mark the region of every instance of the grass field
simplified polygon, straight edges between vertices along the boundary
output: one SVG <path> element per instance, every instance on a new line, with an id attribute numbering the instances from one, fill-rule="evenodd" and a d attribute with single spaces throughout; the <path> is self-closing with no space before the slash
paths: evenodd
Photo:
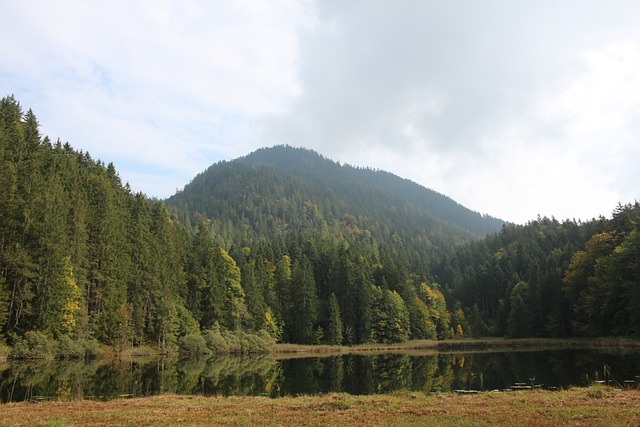
<path id="1" fill-rule="evenodd" d="M 396 425 L 427 426 L 515 426 L 556 426 L 561 425 L 584 426 L 640 426 L 640 390 L 616 390 L 605 387 L 579 388 L 553 392 L 540 390 L 466 395 L 444 394 L 427 396 L 423 394 L 403 392 L 385 395 L 357 396 L 338 394 L 271 399 L 262 397 L 208 397 L 165 395 L 147 398 L 114 400 L 108 402 L 86 401 L 31 403 L 11 403 L 0 405 L 0 424 L 4 426 L 82 426 L 89 425 L 112 426 L 169 426 L 178 425 L 201 426 L 221 425 L 274 426 L 325 426 L 330 425 L 355 426 L 392 426 Z"/>

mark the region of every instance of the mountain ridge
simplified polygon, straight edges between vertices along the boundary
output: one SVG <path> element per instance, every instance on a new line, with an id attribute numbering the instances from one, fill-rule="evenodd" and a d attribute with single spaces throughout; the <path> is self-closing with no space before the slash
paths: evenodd
<path id="1" fill-rule="evenodd" d="M 197 211 L 211 217 L 222 215 L 220 205 L 235 204 L 237 213 L 240 207 L 237 196 L 253 191 L 278 200 L 286 204 L 293 193 L 299 192 L 303 201 L 322 205 L 328 203 L 321 211 L 323 217 L 352 214 L 358 218 L 375 220 L 374 211 L 390 219 L 396 213 L 401 217 L 414 219 L 420 218 L 429 223 L 444 225 L 448 228 L 456 229 L 455 235 L 466 239 L 479 238 L 499 230 L 505 222 L 501 220 L 470 210 L 447 196 L 386 171 L 351 166 L 333 161 L 312 150 L 281 145 L 268 148 L 261 148 L 247 155 L 233 160 L 214 164 L 198 175 L 180 192 L 166 200 L 167 205 L 187 209 L 192 214 Z M 260 209 L 265 209 L 264 200 L 253 200 Z M 232 182 L 229 174 L 234 174 L 236 182 Z M 243 206 L 255 209 L 257 206 Z"/>
<path id="2" fill-rule="evenodd" d="M 257 164 L 269 164 L 261 159 L 263 153 L 272 152 L 272 161 L 278 161 L 281 169 L 284 165 L 284 161 L 291 159 L 296 151 L 305 152 L 309 157 L 316 156 L 317 160 L 330 162 L 336 166 L 336 171 L 346 175 L 361 174 L 372 182 L 374 182 L 387 192 L 404 191 L 404 197 L 408 199 L 410 191 L 419 191 L 423 197 L 414 200 L 418 202 L 417 206 L 424 208 L 428 207 L 432 209 L 438 206 L 428 206 L 428 203 L 441 203 L 442 209 L 434 214 L 441 219 L 450 219 L 450 214 L 457 209 L 463 209 L 467 215 L 488 219 L 486 233 L 479 230 L 479 234 L 487 234 L 496 230 L 496 225 L 498 229 L 506 221 L 476 212 L 466 207 L 444 194 L 405 178 L 384 170 L 367 167 L 358 167 L 345 163 L 341 164 L 325 157 L 313 150 L 300 147 L 275 146 L 270 148 L 259 149 L 242 158 L 246 161 Z"/>

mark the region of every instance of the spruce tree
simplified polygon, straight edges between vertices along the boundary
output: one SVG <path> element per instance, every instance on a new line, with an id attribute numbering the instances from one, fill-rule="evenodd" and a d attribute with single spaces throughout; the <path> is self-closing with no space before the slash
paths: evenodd
<path id="1" fill-rule="evenodd" d="M 327 312 L 327 319 L 325 331 L 325 340 L 327 344 L 334 345 L 341 345 L 343 340 L 342 330 L 343 326 L 338 302 L 336 296 L 332 293 L 329 297 L 327 304 L 328 307 Z"/>

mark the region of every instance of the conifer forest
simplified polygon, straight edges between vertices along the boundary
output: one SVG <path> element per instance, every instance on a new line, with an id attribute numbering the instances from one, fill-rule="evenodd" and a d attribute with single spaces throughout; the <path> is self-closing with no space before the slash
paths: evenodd
<path id="1" fill-rule="evenodd" d="M 58 352 L 87 354 L 100 345 L 121 349 L 148 345 L 164 352 L 176 348 L 188 353 L 236 342 L 241 351 L 258 350 L 274 342 L 343 345 L 402 342 L 415 339 L 447 339 L 455 337 L 563 337 L 638 336 L 640 332 L 640 205 L 636 202 L 612 207 L 611 216 L 582 221 L 538 217 L 523 225 L 511 224 L 467 209 L 443 195 L 384 171 L 341 165 L 307 149 L 279 146 L 261 149 L 239 159 L 213 164 L 169 199 L 158 200 L 136 192 L 122 182 L 115 166 L 59 140 L 42 135 L 34 112 L 24 109 L 12 95 L 0 100 L 0 341 L 27 352 L 55 344 Z"/>

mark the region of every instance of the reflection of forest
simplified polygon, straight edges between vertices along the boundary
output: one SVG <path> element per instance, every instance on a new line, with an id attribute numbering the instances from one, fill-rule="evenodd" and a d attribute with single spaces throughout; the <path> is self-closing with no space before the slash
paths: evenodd
<path id="1" fill-rule="evenodd" d="M 13 401 L 47 399 L 65 400 L 87 398 L 103 400 L 125 396 L 130 397 L 148 396 L 163 393 L 219 395 L 240 395 L 259 394 L 268 390 L 278 375 L 278 366 L 276 361 L 270 357 L 263 356 L 250 358 L 236 357 L 219 357 L 208 359 L 173 360 L 157 359 L 135 361 L 116 360 L 70 361 L 37 361 L 10 363 L 0 366 L 0 398 L 2 402 Z"/>
<path id="2" fill-rule="evenodd" d="M 255 395 L 276 396 L 333 392 L 345 392 L 353 394 L 368 394 L 407 390 L 426 393 L 459 390 L 486 390 L 503 389 L 515 383 L 540 384 L 546 387 L 565 387 L 571 385 L 587 385 L 590 381 L 607 378 L 620 384 L 640 373 L 640 359 L 637 354 L 605 354 L 594 351 L 567 350 L 534 352 L 447 354 L 425 356 L 391 353 L 368 356 L 352 355 L 276 360 L 270 356 L 238 357 L 218 357 L 207 359 L 168 360 L 163 358 L 139 361 L 108 360 L 84 361 L 26 362 L 0 364 L 0 398 L 2 402 L 47 399 L 65 400 L 82 398 L 101 399 L 146 396 L 164 393 L 214 395 Z"/>

